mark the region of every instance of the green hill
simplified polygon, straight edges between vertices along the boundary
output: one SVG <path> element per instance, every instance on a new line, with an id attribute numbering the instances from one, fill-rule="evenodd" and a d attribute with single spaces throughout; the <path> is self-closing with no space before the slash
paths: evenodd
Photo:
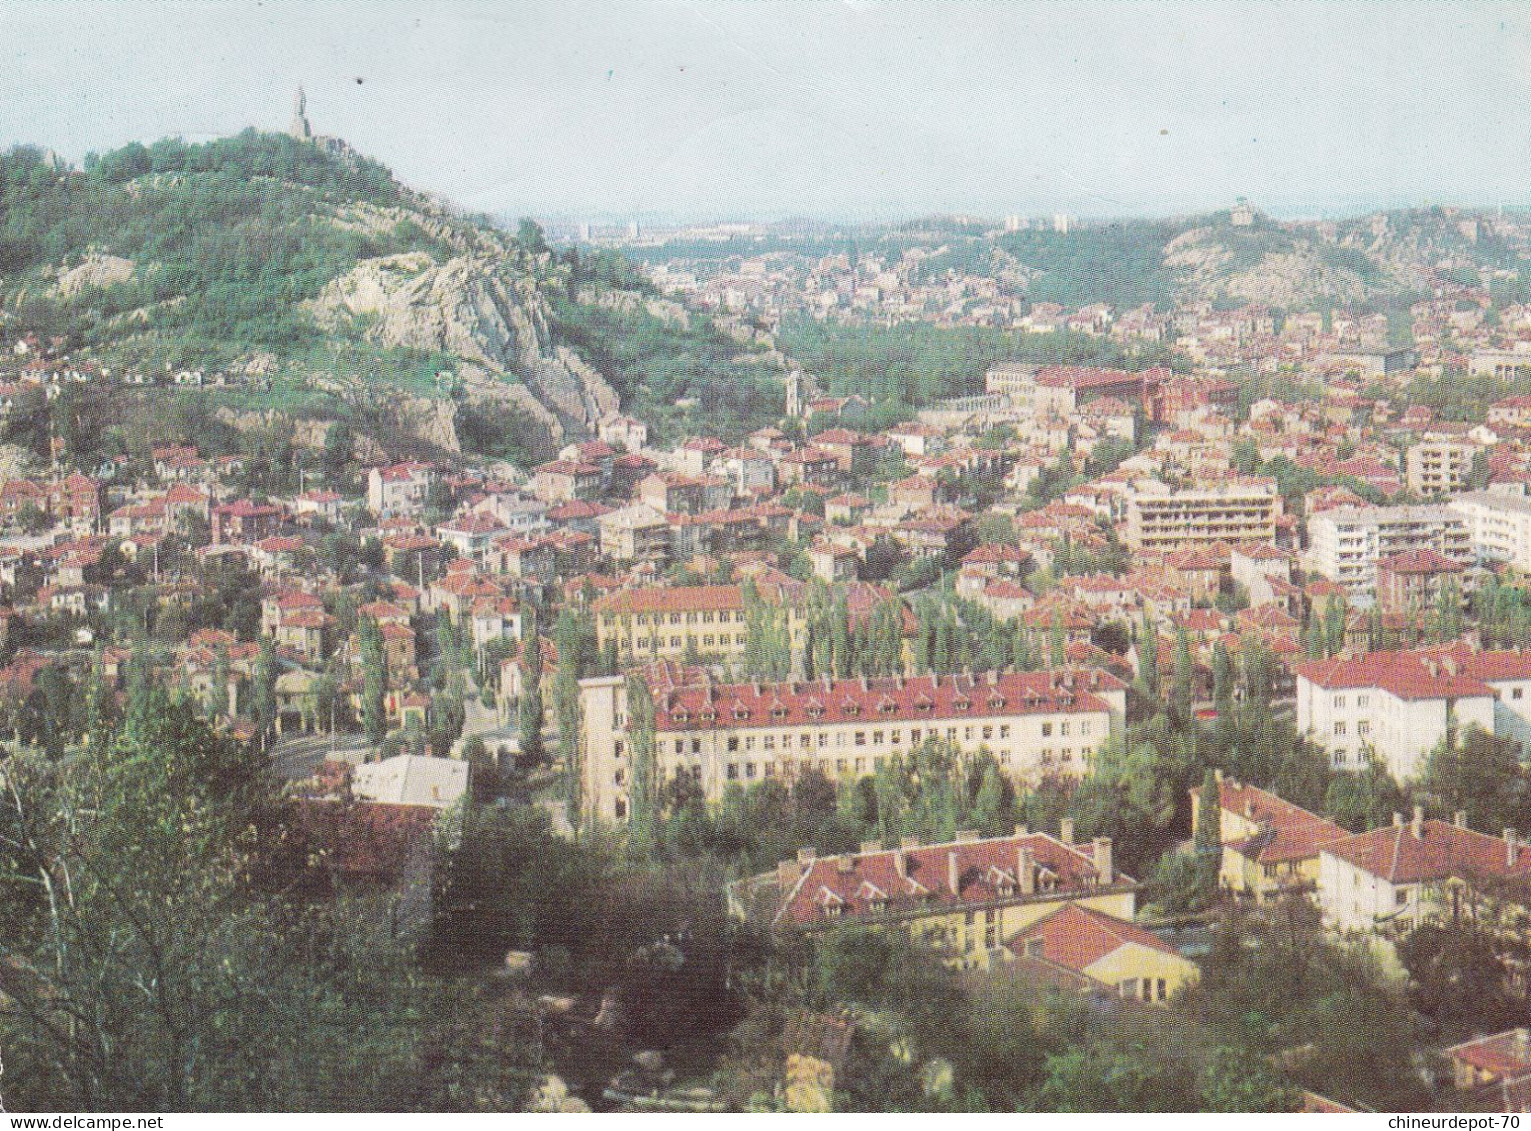
<path id="1" fill-rule="evenodd" d="M 23 146 L 0 156 L 0 333 L 63 339 L 70 360 L 150 375 L 195 368 L 225 378 L 218 388 L 198 394 L 226 420 L 344 420 L 387 453 L 436 448 L 526 463 L 546 458 L 567 440 L 586 436 L 626 398 L 663 433 L 687 426 L 686 400 L 732 405 L 712 418 L 736 432 L 774 418 L 781 400 L 775 366 L 758 344 L 733 340 L 690 312 L 656 318 L 645 310 L 652 300 L 628 269 L 611 260 L 555 255 L 532 224 L 514 235 L 399 184 L 386 168 L 334 142 L 317 143 L 253 131 L 198 146 L 170 140 L 89 157 L 82 172 L 63 169 L 40 149 Z"/>

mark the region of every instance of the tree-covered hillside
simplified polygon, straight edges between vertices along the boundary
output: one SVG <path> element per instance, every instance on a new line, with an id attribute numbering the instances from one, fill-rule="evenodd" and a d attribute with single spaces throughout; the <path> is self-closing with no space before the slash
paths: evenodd
<path id="1" fill-rule="evenodd" d="M 320 333 L 297 305 L 316 296 L 326 283 L 361 259 L 416 249 L 425 233 L 403 221 L 383 230 L 341 226 L 329 219 L 346 205 L 365 204 L 381 209 L 399 206 L 402 192 L 385 168 L 362 158 L 340 159 L 290 137 L 249 131 L 237 137 L 194 146 L 167 139 L 147 148 L 138 144 L 87 160 L 85 173 L 60 175 L 31 147 L 0 155 L 0 283 L 22 321 L 69 335 L 86 345 L 105 346 L 123 337 L 122 316 L 135 311 L 134 330 L 232 345 L 290 348 L 312 340 Z M 50 277 L 95 252 L 133 261 L 132 277 L 70 295 L 59 294 Z"/>
<path id="2" fill-rule="evenodd" d="M 82 170 L 70 170 L 37 146 L 0 153 L 0 336 L 58 339 L 70 362 L 152 374 L 191 368 L 236 375 L 223 387 L 196 394 L 234 412 L 275 410 L 293 419 L 341 419 L 392 449 L 411 425 L 373 418 L 404 413 L 429 422 L 414 437 L 424 445 L 526 464 L 547 458 L 564 440 L 590 434 L 599 417 L 621 406 L 650 420 L 662 435 L 703 429 L 737 436 L 780 415 L 780 363 L 759 343 L 732 338 L 700 316 L 654 317 L 643 305 L 651 299 L 632 266 L 613 256 L 586 260 L 550 249 L 533 223 L 513 235 L 402 186 L 387 169 L 343 146 L 251 131 L 200 145 L 169 139 L 88 157 Z M 425 411 L 422 398 L 448 408 Z M 399 396 L 379 400 L 379 385 Z"/>

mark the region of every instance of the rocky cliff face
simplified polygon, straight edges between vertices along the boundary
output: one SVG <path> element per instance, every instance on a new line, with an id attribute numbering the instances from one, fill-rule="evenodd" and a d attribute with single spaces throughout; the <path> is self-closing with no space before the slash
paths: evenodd
<path id="1" fill-rule="evenodd" d="M 589 435 L 600 419 L 619 410 L 619 397 L 603 377 L 569 349 L 555 342 L 548 309 L 533 280 L 519 275 L 493 252 L 459 255 L 438 264 L 422 252 L 366 260 L 327 286 L 310 308 L 319 324 L 327 330 L 353 329 L 378 345 L 444 353 L 460 359 L 463 381 L 470 396 L 502 400 L 531 413 L 557 434 L 553 439 Z"/>
<path id="2" fill-rule="evenodd" d="M 1332 263 L 1308 240 L 1286 240 L 1279 246 L 1257 250 L 1229 243 L 1228 233 L 1200 227 L 1178 237 L 1164 248 L 1164 262 L 1168 267 L 1185 272 L 1184 294 L 1192 299 L 1230 299 L 1282 308 L 1305 308 L 1321 302 L 1347 304 L 1364 300 L 1372 291 L 1367 279 L 1355 270 Z"/>

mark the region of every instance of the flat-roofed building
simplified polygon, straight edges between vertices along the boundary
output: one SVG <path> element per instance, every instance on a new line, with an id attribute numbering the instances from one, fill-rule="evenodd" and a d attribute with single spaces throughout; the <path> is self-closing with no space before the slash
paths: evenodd
<path id="1" fill-rule="evenodd" d="M 1274 542 L 1278 519 L 1282 511 L 1281 498 L 1273 486 L 1261 483 L 1166 491 L 1162 494 L 1136 490 L 1127 500 L 1124 540 L 1131 550 L 1175 550 L 1216 543 Z"/>
<path id="2" fill-rule="evenodd" d="M 1377 563 L 1384 558 L 1427 550 L 1464 565 L 1472 561 L 1473 553 L 1467 517 L 1453 505 L 1395 506 L 1339 506 L 1311 515 L 1308 524 L 1309 545 L 1307 565 L 1312 570 L 1343 586 L 1351 599 L 1373 595 L 1377 582 Z"/>
<path id="3" fill-rule="evenodd" d="M 1481 448 L 1468 441 L 1452 439 L 1427 439 L 1412 445 L 1407 451 L 1405 461 L 1406 485 L 1411 494 L 1422 497 L 1427 497 L 1458 493 L 1467 489 L 1471 484 L 1475 456 Z"/>
<path id="4" fill-rule="evenodd" d="M 1523 571 L 1531 571 L 1531 498 L 1492 491 L 1476 491 L 1462 494 L 1453 499 L 1449 505 L 1465 522 L 1471 551 L 1478 561 L 1507 564 Z"/>

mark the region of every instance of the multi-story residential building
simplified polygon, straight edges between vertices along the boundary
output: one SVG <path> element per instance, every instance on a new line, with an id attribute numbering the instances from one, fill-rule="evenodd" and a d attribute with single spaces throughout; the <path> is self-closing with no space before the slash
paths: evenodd
<path id="1" fill-rule="evenodd" d="M 859 852 L 822 858 L 809 848 L 771 872 L 729 883 L 726 894 L 730 913 L 778 931 L 816 932 L 849 923 L 906 931 L 913 939 L 937 950 L 950 965 L 980 969 L 1012 960 L 1005 944 L 1072 904 L 1119 922 L 1132 918 L 1135 908 L 1137 882 L 1115 868 L 1111 840 L 1102 837 L 1085 846 L 1073 844 L 1072 822 L 1065 821 L 1057 837 L 1019 827 L 1012 836 L 985 838 L 962 832 L 955 841 L 923 845 L 913 837 L 892 848 L 870 841 Z"/>
<path id="2" fill-rule="evenodd" d="M 1502 563 L 1523 571 L 1531 571 L 1531 498 L 1492 491 L 1476 491 L 1462 494 L 1453 499 L 1449 505 L 1466 523 L 1469 542 L 1473 554 L 1479 562 Z"/>
<path id="3" fill-rule="evenodd" d="M 1297 730 L 1328 748 L 1334 767 L 1351 770 L 1364 765 L 1368 752 L 1373 753 L 1399 782 L 1420 776 L 1430 751 L 1454 732 L 1475 724 L 1486 733 L 1519 742 L 1523 749 L 1531 748 L 1531 653 L 1516 651 L 1477 651 L 1460 642 L 1446 647 L 1374 652 L 1352 658 L 1312 661 L 1297 665 Z"/>
<path id="4" fill-rule="evenodd" d="M 1381 559 L 1376 566 L 1376 601 L 1384 612 L 1405 612 L 1419 616 L 1436 608 L 1443 593 L 1454 593 L 1456 600 L 1461 601 L 1465 597 L 1464 577 L 1465 569 L 1461 564 L 1431 550 L 1420 550 Z"/>
<path id="5" fill-rule="evenodd" d="M 664 516 L 652 507 L 641 503 L 611 511 L 598 518 L 601 553 L 613 561 L 622 563 L 661 562 L 668 558 L 670 545 L 670 527 Z"/>
<path id="6" fill-rule="evenodd" d="M 1346 830 L 1270 792 L 1227 778 L 1218 770 L 1220 840 L 1223 847 L 1219 881 L 1228 890 L 1264 903 L 1290 891 L 1311 889 L 1319 880 L 1319 851 L 1322 845 L 1350 835 Z M 1193 837 L 1200 827 L 1200 787 L 1191 789 Z"/>
<path id="7" fill-rule="evenodd" d="M 1512 380 L 1523 370 L 1531 369 L 1531 351 L 1511 350 L 1479 349 L 1472 352 L 1469 357 L 1469 373 L 1474 376 L 1492 376 L 1501 380 Z"/>
<path id="8" fill-rule="evenodd" d="M 1274 542 L 1278 519 L 1282 510 L 1281 497 L 1271 484 L 1261 483 L 1169 491 L 1159 494 L 1135 489 L 1127 501 L 1124 541 L 1132 550 L 1175 550 L 1215 543 Z"/>
<path id="9" fill-rule="evenodd" d="M 423 509 L 433 475 L 432 469 L 425 464 L 410 462 L 383 468 L 372 468 L 368 474 L 368 508 L 380 518 L 415 513 Z"/>
<path id="10" fill-rule="evenodd" d="M 1157 369 L 1139 372 L 1093 367 L 1058 365 L 1054 366 L 1000 365 L 986 373 L 986 392 L 1005 395 L 1013 409 L 1034 417 L 1066 416 L 1088 401 L 1101 398 L 1115 398 L 1134 406 L 1144 404 L 1145 393 L 1156 387 L 1159 381 L 1169 376 L 1169 370 Z"/>
<path id="11" fill-rule="evenodd" d="M 212 516 L 212 541 L 216 546 L 228 543 L 254 543 L 277 532 L 283 513 L 275 506 L 268 504 L 258 504 L 248 500 L 239 500 L 213 508 Z"/>
<path id="12" fill-rule="evenodd" d="M 1451 494 L 1466 490 L 1471 484 L 1475 454 L 1480 450 L 1477 445 L 1460 439 L 1425 439 L 1408 448 L 1405 461 L 1406 485 L 1410 493 L 1422 497 Z"/>
<path id="13" fill-rule="evenodd" d="M 811 446 L 784 454 L 778 462 L 778 477 L 782 484 L 815 486 L 831 488 L 840 480 L 839 461 L 833 453 Z"/>
<path id="14" fill-rule="evenodd" d="M 1040 366 L 1036 364 L 1014 363 L 1004 363 L 987 370 L 985 378 L 985 389 L 987 393 L 1009 397 L 1012 405 L 1019 407 L 1029 407 L 1034 401 L 1036 375 Z M 924 454 L 920 452 L 911 454 Z"/>
<path id="15" fill-rule="evenodd" d="M 1309 548 L 1307 556 L 1308 568 L 1342 585 L 1351 599 L 1368 597 L 1376 590 L 1376 564 L 1380 559 L 1427 549 L 1464 565 L 1473 559 L 1467 519 L 1453 505 L 1338 507 L 1312 515 L 1308 522 Z"/>
<path id="16" fill-rule="evenodd" d="M 1381 932 L 1401 935 L 1421 924 L 1477 921 L 1489 926 L 1501 910 L 1494 882 L 1531 876 L 1531 847 L 1511 828 L 1498 837 L 1467 829 L 1464 813 L 1451 822 L 1425 818 L 1417 807 L 1410 822 L 1396 813 L 1392 825 L 1329 843 L 1320 848 L 1318 901 L 1327 924 L 1341 932 Z"/>
<path id="17" fill-rule="evenodd" d="M 598 599 L 592 606 L 599 647 L 615 646 L 619 656 L 639 659 L 677 659 L 689 653 L 733 658 L 741 654 L 747 642 L 746 603 L 743 588 L 735 584 L 621 590 Z M 802 647 L 807 620 L 805 608 L 789 603 L 779 607 L 786 620 L 793 647 Z"/>
<path id="18" fill-rule="evenodd" d="M 591 500 L 598 496 L 602 488 L 603 476 L 601 466 L 572 460 L 557 460 L 534 467 L 533 492 L 536 497 L 544 502 L 553 503 L 575 500 Z"/>
<path id="19" fill-rule="evenodd" d="M 1100 670 L 1062 670 L 1024 673 L 804 681 L 719 685 L 708 681 L 654 689 L 656 780 L 690 776 L 708 800 L 717 801 L 728 786 L 772 778 L 790 781 L 801 773 L 817 769 L 833 779 L 871 775 L 887 757 L 909 753 L 930 738 L 948 741 L 969 752 L 984 747 L 995 754 L 1003 771 L 1017 783 L 1034 783 L 1049 776 L 1079 778 L 1088 773 L 1099 745 L 1121 727 L 1125 714 L 1125 684 Z M 582 681 L 584 809 L 604 821 L 626 820 L 630 811 L 631 760 L 625 680 L 613 677 Z"/>
<path id="20" fill-rule="evenodd" d="M 435 533 L 441 542 L 453 547 L 459 557 L 481 563 L 495 539 L 505 535 L 509 532 L 502 522 L 491 514 L 475 513 L 442 523 L 435 528 Z"/>
<path id="21" fill-rule="evenodd" d="M 728 480 L 719 476 L 691 476 L 673 472 L 651 474 L 638 483 L 634 492 L 636 500 L 649 506 L 660 512 L 695 515 L 728 507 L 732 501 L 732 488 Z"/>

